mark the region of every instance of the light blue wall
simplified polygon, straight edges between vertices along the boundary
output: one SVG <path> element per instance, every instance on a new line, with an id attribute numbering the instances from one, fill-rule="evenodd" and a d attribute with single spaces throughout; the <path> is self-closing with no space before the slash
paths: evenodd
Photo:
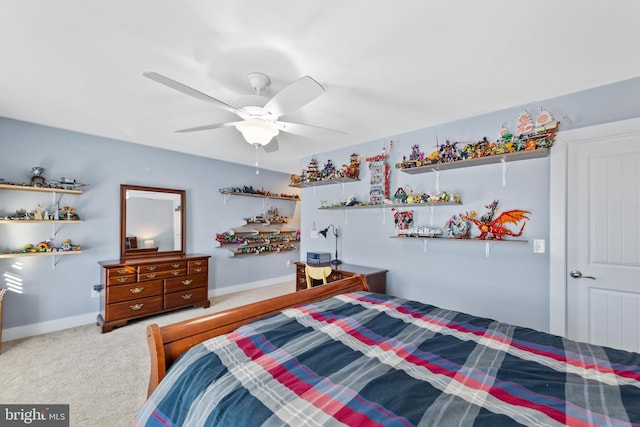
<path id="1" fill-rule="evenodd" d="M 496 164 L 440 172 L 440 189 L 460 193 L 464 205 L 436 207 L 433 211 L 434 225 L 442 225 L 453 214 L 470 210 L 485 211 L 483 206 L 495 199 L 500 199 L 499 210 L 522 209 L 532 212 L 522 238 L 529 241 L 525 244 L 493 244 L 487 258 L 483 242 L 430 241 L 425 251 L 422 241 L 390 239 L 394 232 L 392 213 L 389 209 L 345 210 L 318 210 L 322 199 L 331 203 L 343 200 L 352 195 L 362 201 L 368 198 L 370 177 L 366 162 L 361 165 L 361 182 L 302 189 L 301 233 L 303 237 L 300 254 L 303 260 L 307 251 L 334 251 L 334 239 L 310 239 L 310 230 L 323 228 L 330 224 L 337 225 L 342 231 L 340 257 L 346 262 L 389 269 L 387 293 L 496 319 L 545 331 L 549 331 L 549 187 L 549 157 L 508 163 L 506 186 L 502 187 L 502 165 Z M 409 186 L 416 192 L 433 192 L 437 186 L 435 173 L 411 175 L 399 171 L 393 165 L 410 153 L 412 144 L 418 144 L 426 154 L 433 150 L 437 140 L 472 141 L 485 137 L 495 141 L 503 122 L 513 131 L 519 114 L 524 108 L 534 119 L 541 106 L 550 111 L 561 124 L 561 130 L 606 123 L 640 116 L 640 78 L 626 81 L 566 96 L 560 97 L 369 142 L 356 146 L 317 155 L 319 169 L 330 158 L 335 165 L 347 164 L 352 151 L 365 158 L 381 152 L 381 148 L 393 139 L 394 145 L 389 162 L 392 167 L 390 188 L 392 193 L 399 187 Z M 431 221 L 430 207 L 414 208 L 415 224 L 428 225 Z M 533 253 L 533 239 L 544 239 L 547 244 L 547 254 Z M 301 160 L 301 168 L 305 168 L 309 161 L 309 157 Z M 438 107 L 425 105 L 425 109 Z"/>
<path id="2" fill-rule="evenodd" d="M 85 223 L 62 226 L 56 237 L 57 243 L 68 238 L 84 246 L 82 254 L 57 258 L 58 263 L 53 271 L 50 257 L 0 259 L 0 274 L 17 273 L 23 282 L 23 294 L 10 293 L 5 296 L 3 329 L 50 321 L 99 311 L 99 298 L 90 298 L 92 285 L 100 282 L 98 261 L 117 259 L 119 255 L 119 187 L 122 183 L 187 190 L 187 252 L 212 255 L 209 290 L 215 294 L 226 293 L 224 288 L 290 276 L 293 280 L 294 270 L 286 261 L 298 259 L 299 253 L 293 252 L 263 256 L 229 258 L 227 251 L 216 248 L 215 234 L 243 224 L 242 218 L 263 213 L 263 198 L 233 197 L 225 204 L 218 188 L 247 185 L 280 193 L 296 193 L 298 189 L 288 188 L 289 175 L 263 170 L 257 176 L 254 168 L 200 157 L 7 119 L 0 117 L 0 177 L 8 181 L 27 181 L 32 167 L 38 165 L 45 168 L 47 177 L 57 179 L 63 176 L 88 184 L 83 195 L 64 195 L 60 203 L 75 207 Z M 0 252 L 18 248 L 27 243 L 36 243 L 49 237 L 52 231 L 50 224 L 0 224 Z M 44 207 L 52 205 L 52 195 L 47 193 L 0 191 L 0 213 L 4 215 L 21 208 L 33 210 L 39 202 Z M 277 206 L 281 214 L 291 218 L 291 227 L 298 228 L 300 202 L 269 200 L 266 207 Z M 16 262 L 21 263 L 21 271 L 14 268 Z M 3 279 L 0 287 L 6 287 Z"/>

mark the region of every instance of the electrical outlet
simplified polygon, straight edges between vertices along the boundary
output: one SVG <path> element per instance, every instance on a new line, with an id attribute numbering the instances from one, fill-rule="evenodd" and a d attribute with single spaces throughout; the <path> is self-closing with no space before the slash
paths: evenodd
<path id="1" fill-rule="evenodd" d="M 533 249 L 534 253 L 545 253 L 545 240 L 543 239 L 534 239 L 533 245 Z"/>
<path id="2" fill-rule="evenodd" d="M 95 286 L 94 284 L 91 290 L 91 298 L 98 298 L 101 296 L 102 286 L 101 284 L 96 284 Z"/>
<path id="3" fill-rule="evenodd" d="M 291 264 L 291 260 L 287 260 L 286 262 L 286 266 L 290 266 Z"/>
<path id="4" fill-rule="evenodd" d="M 315 239 L 319 238 L 318 237 L 318 230 L 310 230 L 310 238 Z"/>

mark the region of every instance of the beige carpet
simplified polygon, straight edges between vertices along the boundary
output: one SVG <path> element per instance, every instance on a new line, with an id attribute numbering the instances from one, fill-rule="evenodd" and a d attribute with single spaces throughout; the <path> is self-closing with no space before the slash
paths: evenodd
<path id="1" fill-rule="evenodd" d="M 0 358 L 0 404 L 70 404 L 70 426 L 114 427 L 131 426 L 138 411 L 145 401 L 149 372 L 149 359 L 146 338 L 146 326 L 152 323 L 164 325 L 295 291 L 295 282 L 290 282 L 213 298 L 209 309 L 191 308 L 132 322 L 107 334 L 101 334 L 97 325 L 87 325 L 47 334 L 3 343 Z"/>

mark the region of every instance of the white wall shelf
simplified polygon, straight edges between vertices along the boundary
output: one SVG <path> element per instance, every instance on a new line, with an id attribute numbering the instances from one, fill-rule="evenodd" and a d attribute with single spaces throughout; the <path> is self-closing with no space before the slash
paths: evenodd
<path id="1" fill-rule="evenodd" d="M 485 244 L 485 256 L 489 259 L 492 245 L 497 244 L 524 244 L 528 243 L 528 240 L 488 240 L 471 238 L 469 239 L 460 239 L 441 237 L 421 237 L 399 236 L 390 236 L 390 238 L 397 239 L 421 241 L 423 242 L 424 252 L 427 252 L 428 244 L 431 242 L 442 242 L 446 241 L 453 242 L 480 242 Z"/>
<path id="2" fill-rule="evenodd" d="M 360 181 L 360 179 L 348 178 L 337 178 L 333 179 L 302 182 L 294 184 L 289 184 L 289 187 L 300 188 L 304 188 L 322 186 L 326 185 L 341 184 L 356 182 Z"/>
<path id="3" fill-rule="evenodd" d="M 400 171 L 410 174 L 419 174 L 454 169 L 498 163 L 506 163 L 514 161 L 525 160 L 546 157 L 549 153 L 550 148 L 539 148 L 532 150 L 481 157 L 455 161 L 446 163 L 439 163 L 420 166 L 409 168 L 400 168 Z"/>

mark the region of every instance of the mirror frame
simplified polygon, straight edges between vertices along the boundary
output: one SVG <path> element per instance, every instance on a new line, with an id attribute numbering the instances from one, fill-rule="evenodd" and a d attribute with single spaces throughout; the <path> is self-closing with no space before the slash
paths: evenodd
<path id="1" fill-rule="evenodd" d="M 186 191 L 182 190 L 132 185 L 120 184 L 120 259 L 126 259 L 146 257 L 179 256 L 185 256 L 186 240 Z M 129 190 L 176 194 L 180 196 L 181 218 L 181 250 L 165 251 L 146 251 L 143 249 L 133 249 L 127 248 L 126 211 L 126 195 Z"/>

